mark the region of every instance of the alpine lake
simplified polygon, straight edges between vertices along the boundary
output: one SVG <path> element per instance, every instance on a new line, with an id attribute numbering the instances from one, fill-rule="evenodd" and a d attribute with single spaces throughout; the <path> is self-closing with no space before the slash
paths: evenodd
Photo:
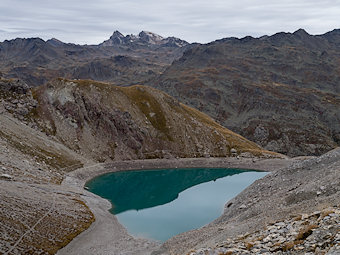
<path id="1" fill-rule="evenodd" d="M 130 171 L 125 171 L 109 173 L 99 176 L 87 182 L 85 186 L 88 190 L 110 201 L 112 205 L 110 212 L 116 216 L 121 224 L 126 227 L 129 233 L 136 237 L 142 237 L 162 241 L 164 241 L 178 234 L 194 229 L 199 228 L 218 218 L 223 212 L 225 203 L 239 193 L 256 180 L 265 176 L 268 173 L 250 170 L 211 168 L 194 168 L 188 169 L 183 169 L 142 170 Z"/>

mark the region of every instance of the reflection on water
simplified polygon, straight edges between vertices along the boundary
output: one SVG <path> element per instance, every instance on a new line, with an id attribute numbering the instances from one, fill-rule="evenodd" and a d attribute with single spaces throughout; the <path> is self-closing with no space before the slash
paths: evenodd
<path id="1" fill-rule="evenodd" d="M 264 176 L 267 173 L 242 170 L 230 169 L 205 169 L 180 169 L 131 171 L 111 173 L 100 176 L 93 179 L 86 184 L 90 191 L 98 195 L 111 201 L 112 205 L 111 213 L 117 215 L 118 219 L 128 230 L 131 234 L 144 236 L 159 240 L 165 240 L 174 235 L 192 229 L 197 228 L 212 221 L 220 215 L 223 211 L 224 203 L 236 195 L 255 180 Z"/>

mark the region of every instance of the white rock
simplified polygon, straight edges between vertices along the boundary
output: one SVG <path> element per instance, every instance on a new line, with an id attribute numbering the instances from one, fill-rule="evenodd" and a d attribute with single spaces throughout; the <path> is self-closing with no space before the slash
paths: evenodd
<path id="1" fill-rule="evenodd" d="M 0 178 L 8 179 L 12 179 L 13 177 L 11 175 L 7 174 L 2 174 L 1 173 Z"/>
<path id="2" fill-rule="evenodd" d="M 247 206 L 243 204 L 239 207 L 239 209 L 243 209 L 247 208 Z"/>

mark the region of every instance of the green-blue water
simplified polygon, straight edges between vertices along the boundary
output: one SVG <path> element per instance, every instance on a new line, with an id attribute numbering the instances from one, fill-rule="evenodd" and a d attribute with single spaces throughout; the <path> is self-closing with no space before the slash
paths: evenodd
<path id="1" fill-rule="evenodd" d="M 164 241 L 177 234 L 193 229 L 198 228 L 214 220 L 222 214 L 225 203 L 240 192 L 254 181 L 266 175 L 266 173 L 253 171 L 230 169 L 217 169 L 198 168 L 194 169 L 176 169 L 154 170 L 130 171 L 111 173 L 99 176 L 89 181 L 86 185 L 90 191 L 100 196 L 109 200 L 112 204 L 112 209 L 109 211 L 118 217 L 119 222 L 125 226 L 130 234 L 154 239 Z"/>

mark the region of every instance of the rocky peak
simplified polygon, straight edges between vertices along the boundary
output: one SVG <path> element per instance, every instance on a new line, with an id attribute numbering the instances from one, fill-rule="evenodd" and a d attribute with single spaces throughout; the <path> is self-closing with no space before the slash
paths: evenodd
<path id="1" fill-rule="evenodd" d="M 17 39 L 10 40 L 6 40 L 2 43 L 3 47 L 25 47 L 40 46 L 45 45 L 45 41 L 39 38 L 15 38 Z"/>
<path id="2" fill-rule="evenodd" d="M 292 34 L 301 38 L 306 38 L 310 37 L 310 33 L 309 35 L 305 30 L 300 28 L 301 29 L 299 29 Z"/>
<path id="3" fill-rule="evenodd" d="M 64 43 L 61 41 L 55 38 L 52 38 L 48 40 L 45 42 L 51 45 L 56 47 L 58 46 L 62 46 Z"/>
<path id="4" fill-rule="evenodd" d="M 112 40 L 116 40 L 117 38 L 120 42 L 124 37 L 124 35 L 118 31 L 117 30 L 115 31 L 114 32 L 110 38 Z"/>
<path id="5" fill-rule="evenodd" d="M 323 37 L 327 39 L 330 43 L 334 43 L 335 44 L 340 45 L 340 29 L 335 29 L 331 31 L 326 33 L 323 35 L 320 36 Z"/>
<path id="6" fill-rule="evenodd" d="M 147 31 L 142 31 L 137 35 L 133 35 L 133 34 L 125 36 L 118 31 L 115 31 L 111 37 L 99 45 L 103 46 L 126 45 L 134 45 L 147 46 L 156 45 L 168 47 L 182 47 L 190 44 L 185 41 L 178 38 L 172 37 L 164 38 L 161 36 L 157 34 Z"/>
<path id="7" fill-rule="evenodd" d="M 125 43 L 125 38 L 123 34 L 116 30 L 108 40 L 105 41 L 100 45 L 107 46 L 120 45 Z"/>
<path id="8" fill-rule="evenodd" d="M 183 47 L 188 45 L 189 43 L 185 41 L 175 37 L 170 37 L 163 39 L 163 42 L 164 46 L 173 47 Z"/>
<path id="9" fill-rule="evenodd" d="M 146 42 L 152 44 L 157 44 L 161 43 L 164 38 L 161 36 L 157 34 L 151 32 L 145 31 L 143 31 L 139 33 L 138 36 L 141 41 Z"/>
<path id="10" fill-rule="evenodd" d="M 116 37 L 124 37 L 124 35 L 117 30 L 115 30 L 112 36 L 111 37 L 111 38 Z"/>

